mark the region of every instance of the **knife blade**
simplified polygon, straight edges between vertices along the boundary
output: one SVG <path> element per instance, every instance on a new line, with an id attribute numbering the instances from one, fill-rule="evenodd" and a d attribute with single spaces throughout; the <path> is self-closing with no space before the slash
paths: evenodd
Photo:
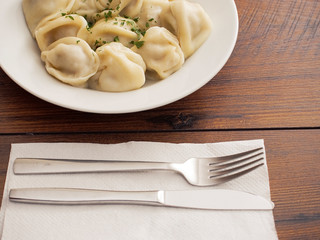
<path id="1" fill-rule="evenodd" d="M 22 188 L 18 189 L 11 189 L 9 195 L 9 199 L 14 202 L 62 205 L 99 204 L 129 204 L 150 205 L 199 209 L 224 210 L 272 210 L 274 207 L 274 203 L 262 197 L 250 193 L 232 190 L 222 189 L 174 191 L 113 191 L 89 189 L 61 188 Z"/>

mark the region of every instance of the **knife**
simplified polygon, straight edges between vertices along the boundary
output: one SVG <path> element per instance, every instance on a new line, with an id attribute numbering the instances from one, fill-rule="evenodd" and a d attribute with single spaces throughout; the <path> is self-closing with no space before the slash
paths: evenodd
<path id="1" fill-rule="evenodd" d="M 9 199 L 14 202 L 25 203 L 51 204 L 58 205 L 72 205 L 95 204 L 130 204 L 149 205 L 174 207 L 200 209 L 223 210 L 272 210 L 274 207 L 274 203 L 262 197 L 250 193 L 232 190 L 221 189 L 201 190 L 173 191 L 114 191 L 87 189 L 67 188 L 21 188 L 19 189 L 11 189 L 9 195 Z"/>

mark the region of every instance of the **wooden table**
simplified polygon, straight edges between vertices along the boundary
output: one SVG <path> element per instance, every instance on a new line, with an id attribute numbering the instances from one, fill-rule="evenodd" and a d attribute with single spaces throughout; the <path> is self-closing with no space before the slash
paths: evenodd
<path id="1" fill-rule="evenodd" d="M 11 143 L 28 142 L 78 142 L 115 143 L 136 140 L 171 142 L 177 143 L 184 142 L 213 142 L 234 140 L 265 139 L 272 197 L 276 205 L 274 212 L 279 239 L 320 239 L 320 2 L 316 0 L 236 0 L 239 14 L 240 26 L 238 41 L 232 56 L 224 68 L 207 85 L 184 99 L 160 108 L 143 112 L 119 115 L 106 115 L 77 112 L 59 107 L 43 101 L 33 96 L 16 85 L 4 72 L 0 69 L 0 187 L 1 193 L 4 186 Z"/>

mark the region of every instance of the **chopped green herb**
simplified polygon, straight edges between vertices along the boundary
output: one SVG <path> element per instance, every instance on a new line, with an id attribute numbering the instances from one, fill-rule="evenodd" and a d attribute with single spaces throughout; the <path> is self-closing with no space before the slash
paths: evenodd
<path id="1" fill-rule="evenodd" d="M 128 20 L 125 22 L 129 25 L 130 25 L 134 26 L 134 22 L 129 20 Z"/>
<path id="2" fill-rule="evenodd" d="M 129 43 L 135 45 L 138 49 L 142 47 L 144 45 L 144 41 L 132 41 Z"/>
<path id="3" fill-rule="evenodd" d="M 72 20 L 74 20 L 74 17 L 70 15 L 67 15 L 64 17 L 69 18 Z"/>
<path id="4" fill-rule="evenodd" d="M 108 21 L 109 18 L 112 18 L 112 11 L 110 10 L 106 13 L 105 11 L 104 14 L 105 21 Z"/>
<path id="5" fill-rule="evenodd" d="M 91 28 L 89 24 L 89 22 L 87 26 L 86 25 L 86 29 L 91 35 L 92 33 Z"/>
<path id="6" fill-rule="evenodd" d="M 92 28 L 94 24 L 93 22 L 88 21 L 88 24 L 89 28 Z"/>
<path id="7" fill-rule="evenodd" d="M 80 41 L 81 40 L 77 40 L 76 43 L 78 44 Z"/>
<path id="8" fill-rule="evenodd" d="M 137 34 L 139 39 L 143 36 L 144 36 L 146 31 L 144 30 L 143 30 L 133 27 L 132 29 L 131 27 L 131 31 Z"/>
<path id="9" fill-rule="evenodd" d="M 119 42 L 119 37 L 117 36 L 115 37 L 114 38 L 114 42 Z"/>

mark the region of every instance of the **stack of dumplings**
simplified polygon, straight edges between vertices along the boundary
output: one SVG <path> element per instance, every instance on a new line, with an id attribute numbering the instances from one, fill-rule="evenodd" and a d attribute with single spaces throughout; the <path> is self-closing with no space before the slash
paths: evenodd
<path id="1" fill-rule="evenodd" d="M 27 25 L 41 52 L 41 59 L 44 63 L 47 72 L 62 82 L 74 86 L 109 92 L 124 92 L 141 88 L 145 84 L 146 79 L 163 80 L 181 68 L 187 58 L 191 56 L 206 40 L 209 36 L 211 31 L 211 20 L 200 4 L 183 0 L 23 0 L 22 6 Z"/>

